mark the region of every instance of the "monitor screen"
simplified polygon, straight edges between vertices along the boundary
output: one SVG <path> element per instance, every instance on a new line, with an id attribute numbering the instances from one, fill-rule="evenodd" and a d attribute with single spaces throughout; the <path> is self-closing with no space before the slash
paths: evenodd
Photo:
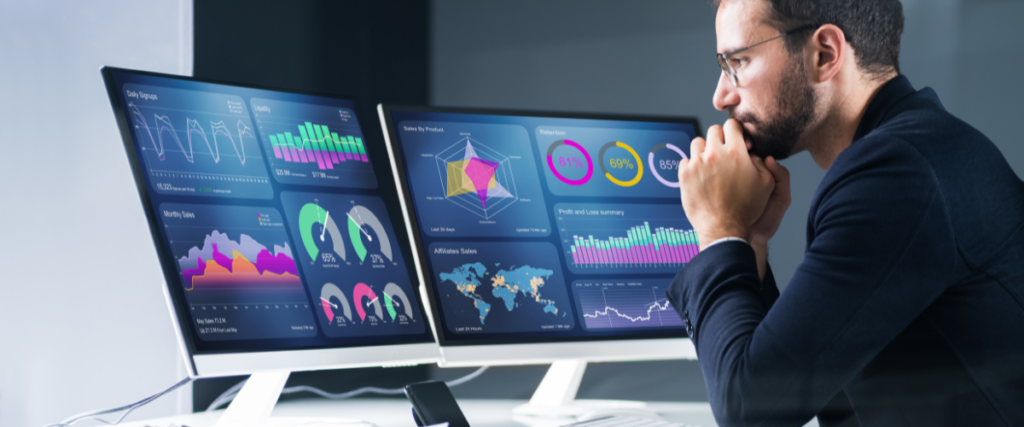
<path id="1" fill-rule="evenodd" d="M 192 79 L 105 68 L 104 73 L 132 167 L 183 334 L 192 354 L 369 346 L 434 342 L 415 285 L 410 249 L 383 142 L 366 137 L 351 100 L 205 82 Z"/>
<path id="2" fill-rule="evenodd" d="M 404 197 L 414 214 L 409 218 L 417 244 L 442 346 L 685 336 L 683 323 L 665 298 L 665 291 L 676 273 L 698 252 L 697 239 L 681 207 L 677 172 L 680 159 L 688 155 L 690 142 L 699 133 L 696 119 L 496 112 L 450 109 L 383 108 L 381 116 L 385 119 Z"/>

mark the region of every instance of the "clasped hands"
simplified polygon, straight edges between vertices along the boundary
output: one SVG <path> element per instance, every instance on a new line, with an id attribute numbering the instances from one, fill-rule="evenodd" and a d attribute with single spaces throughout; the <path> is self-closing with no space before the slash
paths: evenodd
<path id="1" fill-rule="evenodd" d="M 691 142 L 690 158 L 680 161 L 679 176 L 682 206 L 698 237 L 701 251 L 711 243 L 723 238 L 733 237 L 742 238 L 751 244 L 757 256 L 759 275 L 765 277 L 768 240 L 776 233 L 783 217 L 791 202 L 789 172 L 771 156 L 766 159 L 748 153 L 750 146 L 745 140 L 740 123 L 731 118 L 723 126 L 712 126 L 708 131 L 707 140 L 697 137 Z"/>

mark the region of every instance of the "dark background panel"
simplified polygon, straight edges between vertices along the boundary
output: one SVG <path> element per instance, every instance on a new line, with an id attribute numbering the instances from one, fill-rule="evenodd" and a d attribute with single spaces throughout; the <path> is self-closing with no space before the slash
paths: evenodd
<path id="1" fill-rule="evenodd" d="M 194 4 L 194 77 L 289 90 L 356 98 L 361 125 L 367 142 L 383 142 L 375 111 L 376 102 L 416 105 L 426 104 L 429 99 L 429 2 L 425 0 L 272 1 L 196 0 Z M 338 393 L 366 386 L 399 388 L 408 383 L 427 380 L 430 376 L 430 366 L 396 368 L 374 368 L 292 373 L 287 386 L 311 385 L 332 393 Z M 246 377 L 198 380 L 193 387 L 193 409 L 203 411 L 222 392 Z M 283 396 L 281 400 L 310 397 L 309 392 Z M 380 182 L 381 187 L 393 187 L 393 182 Z"/>
<path id="2" fill-rule="evenodd" d="M 463 28 L 459 41 L 475 45 L 462 51 L 502 47 L 494 38 L 515 26 L 510 22 L 503 25 L 476 21 L 477 16 L 463 16 L 469 23 L 449 14 L 446 4 L 420 0 L 272 1 L 196 0 L 194 6 L 194 77 L 227 82 L 356 98 L 359 105 L 358 112 L 367 141 L 383 141 L 375 110 L 376 104 L 426 105 L 440 100 L 442 104 L 465 104 L 464 100 L 450 95 L 485 96 L 492 101 L 480 104 L 495 107 L 521 108 L 527 106 L 499 90 L 506 84 L 500 76 L 491 82 L 495 92 L 461 92 L 450 85 L 478 67 L 470 57 L 446 66 L 464 69 L 461 73 L 431 63 L 456 59 L 448 57 L 460 45 L 445 37 L 443 46 L 436 46 L 435 34 L 457 32 L 456 28 L 440 29 L 436 26 Z M 579 398 L 636 399 L 659 401 L 707 401 L 703 379 L 696 361 L 651 362 L 590 364 L 580 387 Z M 427 379 L 451 380 L 472 373 L 473 369 L 444 369 L 430 366 L 399 368 L 379 368 L 293 373 L 287 386 L 313 385 L 335 394 L 366 386 L 392 388 Z M 547 365 L 494 367 L 477 379 L 452 389 L 457 398 L 529 398 L 547 370 Z M 193 409 L 202 411 L 221 393 L 246 377 L 198 380 L 193 388 Z M 626 3 L 605 2 L 584 16 L 607 32 L 616 27 L 609 15 L 620 15 Z M 628 14 L 630 25 L 617 25 L 621 29 L 646 27 L 631 36 L 642 35 L 652 30 L 644 17 L 650 17 L 663 27 L 673 25 L 645 7 Z M 522 15 L 509 15 L 509 8 L 460 3 L 470 15 L 481 12 L 500 21 L 499 14 L 521 22 Z M 522 28 L 516 31 L 515 40 L 522 36 L 541 46 L 550 34 Z M 541 4 L 527 2 L 519 13 L 532 14 Z M 704 11 L 707 5 L 684 2 L 683 8 Z M 557 109 L 563 105 L 554 103 L 531 106 L 538 109 Z M 615 92 L 605 93 L 605 102 L 615 102 Z M 310 397 L 310 393 L 298 393 L 281 399 Z M 678 109 L 656 110 L 661 114 L 683 113 Z M 445 76 L 432 76 L 431 70 L 443 69 Z M 604 112 L 622 112 L 626 109 L 605 107 Z M 479 74 L 467 80 L 473 82 L 487 77 Z M 439 7 L 445 17 L 433 16 Z M 380 183 L 382 187 L 394 185 L 389 181 Z M 592 75 L 603 75 L 599 70 L 592 70 Z M 589 82 L 585 73 L 580 84 Z M 521 87 L 515 90 L 530 92 L 529 88 Z M 577 26 L 588 27 L 585 22 L 577 22 Z M 433 94 L 436 89 L 448 94 Z"/>

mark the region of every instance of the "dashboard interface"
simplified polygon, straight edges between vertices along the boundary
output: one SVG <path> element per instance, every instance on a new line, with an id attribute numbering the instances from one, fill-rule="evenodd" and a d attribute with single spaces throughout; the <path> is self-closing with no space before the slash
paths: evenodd
<path id="1" fill-rule="evenodd" d="M 454 345 L 683 336 L 683 323 L 665 298 L 665 291 L 676 273 L 698 252 L 697 238 L 679 202 L 678 161 L 688 156 L 690 142 L 698 133 L 695 119 L 659 119 L 482 112 L 467 110 L 386 108 L 381 111 L 388 124 L 389 144 L 398 166 L 403 195 L 412 211 L 412 222 L 443 345 Z"/>
<path id="2" fill-rule="evenodd" d="M 189 79 L 105 68 L 104 73 L 169 286 L 182 327 L 195 353 L 403 344 L 433 342 L 414 283 L 410 251 L 395 189 L 380 185 L 379 173 L 391 180 L 385 147 L 364 137 L 353 103 L 349 100 L 202 82 Z"/>

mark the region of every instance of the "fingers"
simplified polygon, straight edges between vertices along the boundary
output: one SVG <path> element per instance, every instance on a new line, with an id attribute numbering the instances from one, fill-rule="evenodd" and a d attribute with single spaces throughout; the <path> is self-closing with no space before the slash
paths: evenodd
<path id="1" fill-rule="evenodd" d="M 717 148 L 724 144 L 725 144 L 725 135 L 722 127 L 717 125 L 709 127 L 707 137 L 707 141 L 712 147 Z"/>
<path id="2" fill-rule="evenodd" d="M 693 139 L 691 143 L 690 158 L 695 159 L 699 158 L 703 153 L 705 149 L 706 145 L 706 141 L 702 137 L 698 137 Z M 710 135 L 710 129 L 709 132 Z"/>
<path id="3" fill-rule="evenodd" d="M 733 150 L 741 150 L 745 152 L 748 150 L 746 142 L 744 138 L 742 127 L 738 121 L 734 119 L 730 119 L 726 121 L 724 128 L 724 136 L 726 148 Z"/>
<path id="4" fill-rule="evenodd" d="M 756 155 L 750 155 L 750 158 L 754 166 L 759 172 L 768 174 L 773 175 L 770 170 L 766 166 L 766 162 L 760 157 Z"/>
<path id="5" fill-rule="evenodd" d="M 786 183 L 788 188 L 788 183 L 790 179 L 790 174 L 787 168 L 781 165 L 773 156 L 769 156 L 764 163 L 775 179 L 776 183 Z"/>

